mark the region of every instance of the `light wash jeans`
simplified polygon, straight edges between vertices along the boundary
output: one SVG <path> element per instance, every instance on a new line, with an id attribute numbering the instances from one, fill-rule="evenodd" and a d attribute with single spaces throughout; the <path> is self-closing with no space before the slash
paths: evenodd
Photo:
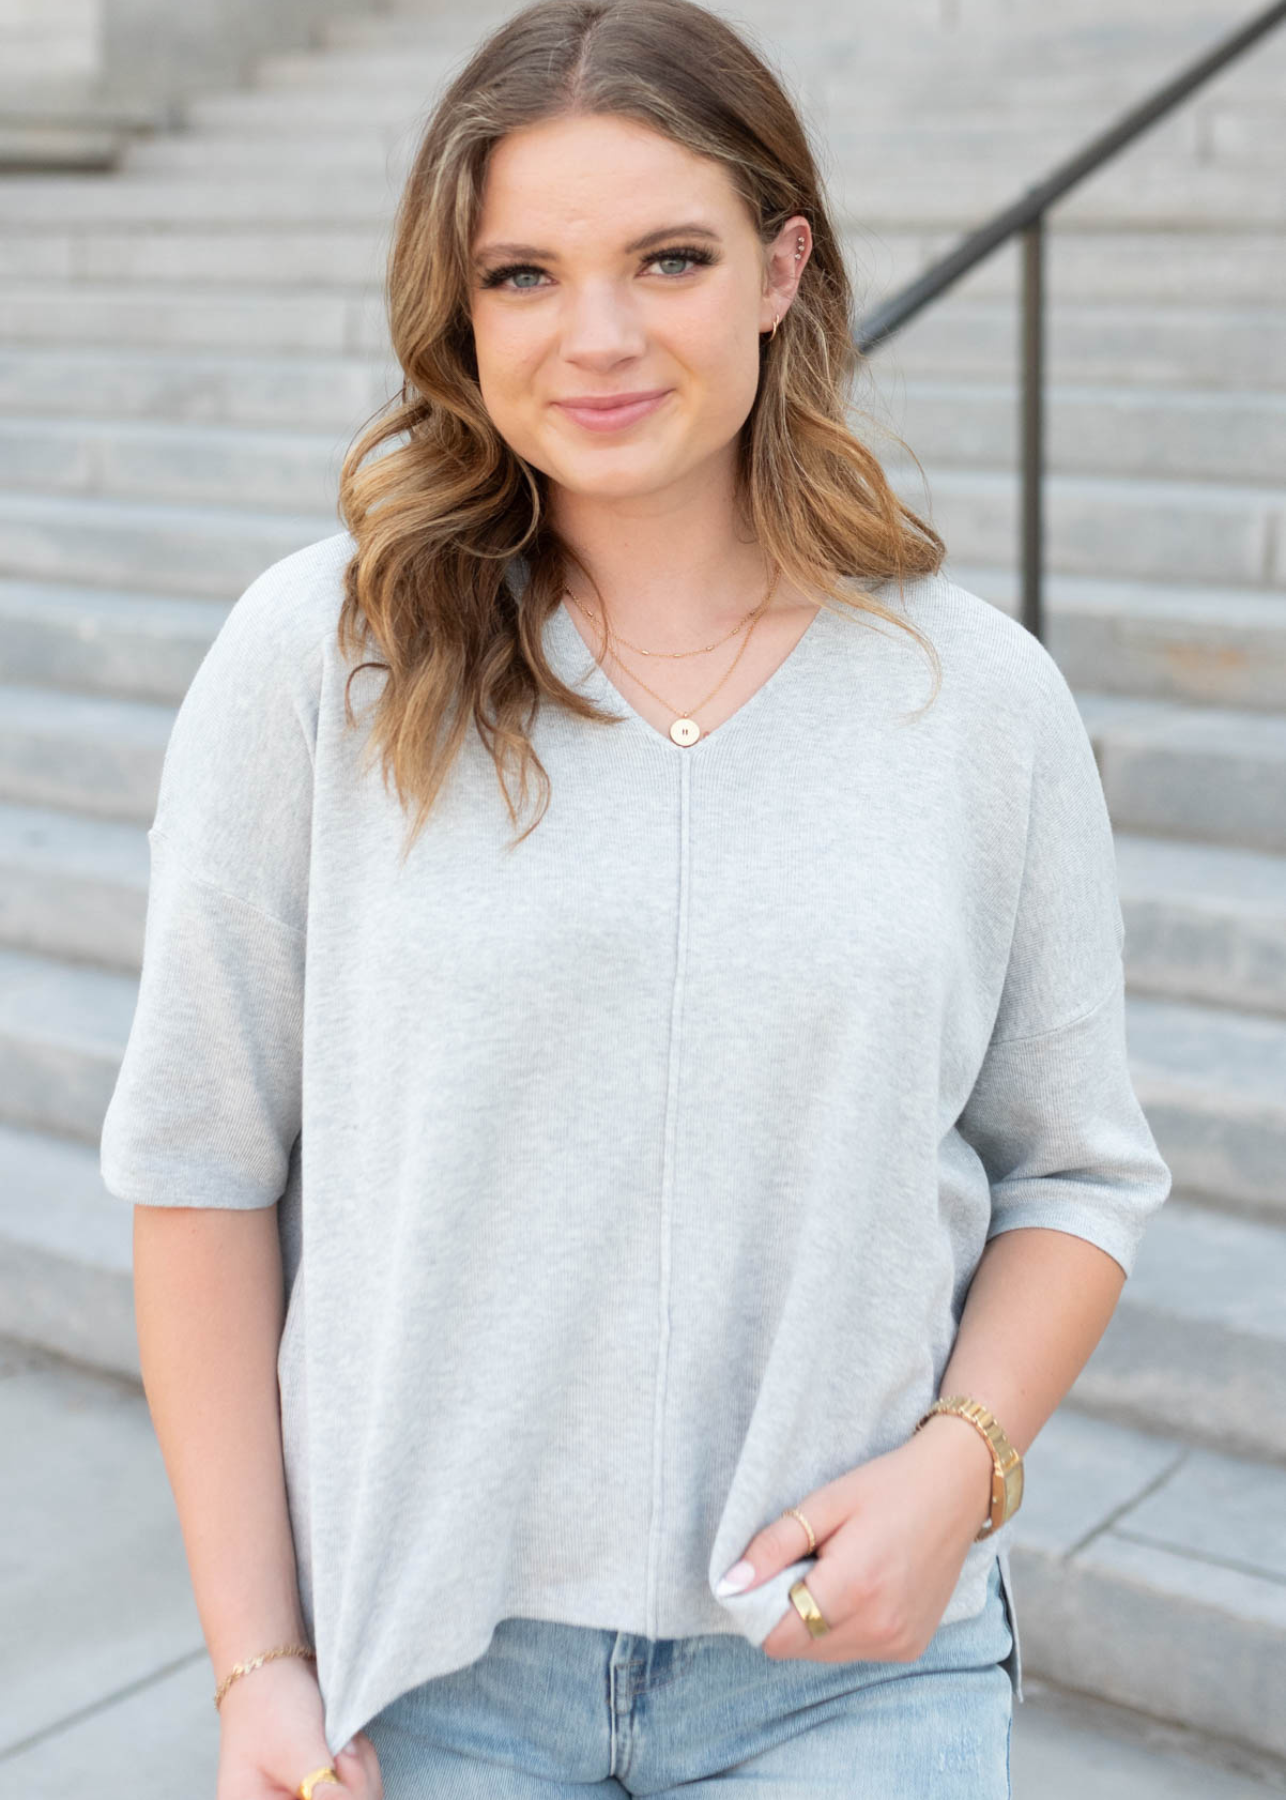
<path id="1" fill-rule="evenodd" d="M 1004 1662 L 1014 1642 L 998 1566 L 993 1563 L 986 1605 L 978 1616 L 941 1626 L 924 1654 L 915 1662 L 776 1660 L 736 1633 L 654 1640 L 622 1632 L 519 1617 L 502 1619 L 481 1659 L 406 1691 L 364 1726 L 380 1758 L 386 1800 L 603 1800 L 626 1794 L 664 1800 L 708 1800 L 736 1787 L 755 1800 L 1009 1800 L 1013 1687 Z"/>

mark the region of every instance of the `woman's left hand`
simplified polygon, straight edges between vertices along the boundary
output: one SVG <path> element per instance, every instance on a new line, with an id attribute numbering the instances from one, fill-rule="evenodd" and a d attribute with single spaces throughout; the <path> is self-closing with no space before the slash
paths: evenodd
<path id="1" fill-rule="evenodd" d="M 816 1565 L 806 1574 L 807 1585 L 830 1630 L 815 1639 L 792 1604 L 760 1645 L 767 1656 L 831 1662 L 857 1660 L 916 1661 L 928 1648 L 959 1578 L 966 1553 L 988 1516 L 992 1455 L 984 1440 L 967 1421 L 939 1414 L 904 1444 L 863 1464 L 795 1501 L 816 1534 Z M 793 1515 L 782 1515 L 753 1538 L 742 1555 L 756 1571 L 746 1593 L 809 1552 L 804 1528 Z"/>

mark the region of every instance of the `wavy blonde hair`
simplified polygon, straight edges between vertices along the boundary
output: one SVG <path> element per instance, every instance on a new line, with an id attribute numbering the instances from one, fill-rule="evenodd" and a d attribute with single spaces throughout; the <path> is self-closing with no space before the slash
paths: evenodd
<path id="1" fill-rule="evenodd" d="M 425 125 L 395 218 L 385 291 L 392 345 L 405 378 L 399 391 L 350 445 L 341 470 L 338 510 L 357 547 L 347 567 L 337 638 L 345 655 L 377 644 L 386 674 L 366 747 L 415 812 L 405 854 L 426 821 L 472 720 L 493 761 L 511 821 L 518 820 L 505 773 L 515 758 L 524 804 L 531 770 L 538 771 L 545 803 L 519 842 L 540 820 L 552 789 L 528 734 L 542 696 L 609 725 L 617 720 L 560 679 L 544 657 L 542 635 L 576 557 L 549 521 L 545 475 L 509 448 L 482 403 L 471 324 L 470 265 L 490 152 L 514 130 L 563 116 L 607 114 L 638 121 L 726 169 L 765 247 L 794 213 L 809 220 L 814 248 L 775 338 L 760 337 L 760 387 L 737 444 L 737 498 L 771 567 L 849 616 L 878 616 L 910 632 L 926 648 L 940 686 L 937 652 L 918 628 L 859 587 L 936 573 L 947 551 L 935 530 L 899 500 L 875 456 L 848 428 L 845 402 L 861 357 L 852 338 L 850 286 L 803 124 L 775 73 L 729 24 L 690 0 L 537 0 L 492 31 L 446 89 Z M 525 570 L 520 586 L 505 578 L 511 565 Z"/>

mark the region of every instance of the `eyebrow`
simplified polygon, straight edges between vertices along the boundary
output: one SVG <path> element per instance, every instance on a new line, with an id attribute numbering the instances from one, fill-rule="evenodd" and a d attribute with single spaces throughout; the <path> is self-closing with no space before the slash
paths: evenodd
<path id="1" fill-rule="evenodd" d="M 701 222 L 686 222 L 660 228 L 647 233 L 624 246 L 625 254 L 643 250 L 657 243 L 680 234 L 702 237 L 715 242 L 719 242 L 719 233 Z M 558 252 L 529 244 L 505 242 L 489 244 L 481 247 L 475 254 L 476 262 L 492 255 L 540 258 L 546 260 L 555 260 Z"/>

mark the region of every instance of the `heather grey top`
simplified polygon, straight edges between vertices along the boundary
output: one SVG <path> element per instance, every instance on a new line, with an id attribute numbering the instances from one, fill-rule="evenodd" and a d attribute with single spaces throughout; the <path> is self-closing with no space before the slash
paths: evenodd
<path id="1" fill-rule="evenodd" d="M 1123 1017 L 1123 930 L 1110 825 L 1090 741 L 1058 665 L 1022 626 L 941 574 L 908 585 L 908 610 L 939 650 L 944 685 L 928 712 L 929 663 L 908 633 L 821 611 L 774 675 L 728 720 L 683 749 L 626 705 L 562 608 L 546 626 L 553 663 L 624 720 L 605 726 L 542 707 L 533 738 L 553 785 L 549 813 L 517 850 L 489 755 L 474 735 L 404 868 L 402 811 L 344 721 L 344 674 L 333 639 L 351 538 L 340 532 L 268 568 L 232 609 L 180 706 L 160 781 L 139 1005 L 101 1139 L 105 1184 L 127 1203 L 252 1208 L 278 1203 L 289 1296 L 279 1359 L 286 1475 L 305 1620 L 315 1643 L 332 1751 L 405 1689 L 481 1656 L 500 1617 L 519 1614 L 661 1637 L 728 1631 L 762 1642 L 810 1556 L 751 1593 L 717 1601 L 712 1586 L 758 1530 L 814 1487 L 903 1442 L 935 1395 L 984 1241 L 1014 1227 L 1050 1226 L 1096 1243 L 1128 1271 L 1171 1181 L 1130 1084 Z M 993 1556 L 1007 1579 L 1011 1525 L 971 1548 L 943 1622 L 980 1611 Z M 364 670 L 350 689 L 360 728 L 382 676 Z"/>

